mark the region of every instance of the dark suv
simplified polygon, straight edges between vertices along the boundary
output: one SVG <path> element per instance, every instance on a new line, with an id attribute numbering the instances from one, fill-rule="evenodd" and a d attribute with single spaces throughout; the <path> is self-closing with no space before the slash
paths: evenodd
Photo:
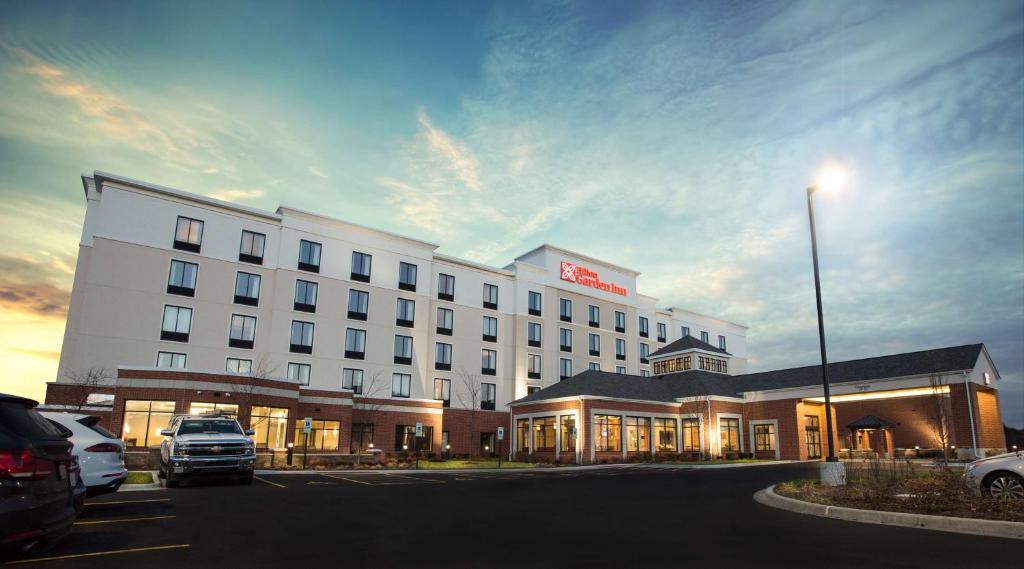
<path id="1" fill-rule="evenodd" d="M 0 393 L 0 554 L 19 551 L 24 552 L 51 545 L 69 532 L 77 513 L 75 489 L 75 467 L 72 456 L 72 443 L 65 438 L 67 434 L 36 411 L 37 401 Z"/>

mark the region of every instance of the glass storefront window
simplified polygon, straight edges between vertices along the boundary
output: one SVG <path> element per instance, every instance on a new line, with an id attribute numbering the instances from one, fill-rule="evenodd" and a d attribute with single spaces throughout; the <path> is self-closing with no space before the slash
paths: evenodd
<path id="1" fill-rule="evenodd" d="M 594 415 L 594 429 L 595 451 L 621 451 L 621 417 L 616 415 Z"/>
<path id="2" fill-rule="evenodd" d="M 237 404 L 198 402 L 191 402 L 189 410 L 189 414 L 197 415 L 206 413 L 219 412 L 237 419 L 239 407 Z"/>
<path id="3" fill-rule="evenodd" d="M 654 434 L 655 448 L 657 452 L 676 452 L 676 420 L 669 418 L 654 418 Z"/>
<path id="4" fill-rule="evenodd" d="M 575 416 L 570 415 L 561 417 L 561 443 L 560 452 L 576 452 L 576 436 L 575 432 L 576 428 L 576 423 Z"/>
<path id="5" fill-rule="evenodd" d="M 720 450 L 723 452 L 736 452 L 740 450 L 739 433 L 739 419 L 735 418 L 720 418 L 720 439 L 721 443 Z"/>
<path id="6" fill-rule="evenodd" d="M 175 401 L 127 400 L 125 404 L 125 410 L 122 431 L 122 438 L 129 447 L 145 447 L 159 444 L 162 439 L 160 432 L 168 425 L 174 413 L 175 407 Z"/>
<path id="7" fill-rule="evenodd" d="M 807 414 L 804 418 L 805 428 L 805 439 L 807 448 L 808 458 L 811 459 L 820 458 L 822 454 L 820 423 L 820 417 Z"/>
<path id="8" fill-rule="evenodd" d="M 650 452 L 649 440 L 650 424 L 650 419 L 645 417 L 626 417 L 626 430 L 627 452 Z"/>
<path id="9" fill-rule="evenodd" d="M 258 448 L 286 448 L 286 437 L 288 413 L 288 408 L 277 408 L 261 406 L 252 406 L 250 413 L 250 428 L 256 431 L 252 438 Z"/>
<path id="10" fill-rule="evenodd" d="M 432 426 L 423 425 L 422 430 L 422 436 L 418 437 L 415 436 L 415 426 L 411 425 L 395 425 L 395 451 L 433 451 L 433 445 Z"/>
<path id="11" fill-rule="evenodd" d="M 688 418 L 682 420 L 681 440 L 682 444 L 682 450 L 690 452 L 699 452 L 701 448 L 699 420 L 695 418 Z"/>
<path id="12" fill-rule="evenodd" d="M 533 428 L 534 442 L 533 446 L 534 452 L 541 451 L 554 451 L 555 445 L 555 437 L 556 417 L 538 417 L 533 419 Z"/>
<path id="13" fill-rule="evenodd" d="M 759 424 L 754 426 L 754 439 L 755 451 L 775 451 L 775 436 L 773 424 Z"/>
<path id="14" fill-rule="evenodd" d="M 374 423 L 353 423 L 351 430 L 351 448 L 354 452 L 358 451 L 362 452 L 368 450 L 373 443 L 374 431 Z"/>
<path id="15" fill-rule="evenodd" d="M 312 423 L 312 430 L 308 436 L 308 449 L 315 450 L 336 450 L 339 448 L 340 434 L 340 421 L 313 420 Z M 294 446 L 298 448 L 302 447 L 307 441 L 307 435 L 303 432 L 304 420 L 295 420 Z"/>
<path id="16" fill-rule="evenodd" d="M 529 442 L 530 438 L 529 425 L 529 419 L 518 419 L 516 422 L 517 435 L 516 442 L 516 450 L 518 451 L 525 452 L 529 450 Z"/>

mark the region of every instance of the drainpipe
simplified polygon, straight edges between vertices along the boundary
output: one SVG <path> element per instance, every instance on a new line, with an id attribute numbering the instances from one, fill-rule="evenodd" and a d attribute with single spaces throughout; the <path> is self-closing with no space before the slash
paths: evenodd
<path id="1" fill-rule="evenodd" d="M 509 443 L 509 451 L 507 461 L 513 461 L 514 446 L 516 441 L 513 437 L 515 432 L 516 427 L 513 415 L 513 409 L 514 408 L 510 407 L 510 420 L 509 425 L 510 427 L 507 439 L 508 439 Z"/>
<path id="2" fill-rule="evenodd" d="M 708 419 L 706 428 L 708 440 L 708 449 L 710 452 L 712 443 L 712 439 L 710 431 L 711 419 L 711 409 L 710 402 L 711 402 L 710 397 L 706 400 L 707 404 Z M 702 443 L 702 454 L 701 458 L 704 459 L 703 447 Z"/>
<path id="3" fill-rule="evenodd" d="M 964 384 L 966 393 L 971 430 L 972 444 L 972 453 L 975 459 L 981 458 L 978 451 L 976 432 L 973 411 L 973 404 L 971 398 L 971 390 L 968 375 L 966 371 L 963 371 Z"/>

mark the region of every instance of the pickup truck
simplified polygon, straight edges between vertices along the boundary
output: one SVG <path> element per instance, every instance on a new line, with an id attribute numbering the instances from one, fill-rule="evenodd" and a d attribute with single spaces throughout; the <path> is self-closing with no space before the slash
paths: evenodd
<path id="1" fill-rule="evenodd" d="M 181 415 L 173 417 L 167 428 L 160 432 L 165 438 L 161 444 L 160 477 L 164 479 L 167 488 L 177 487 L 183 479 L 204 475 L 237 476 L 241 484 L 252 484 L 255 464 L 255 445 L 250 438 L 255 432 L 251 430 L 243 430 L 233 417 L 220 415 Z"/>

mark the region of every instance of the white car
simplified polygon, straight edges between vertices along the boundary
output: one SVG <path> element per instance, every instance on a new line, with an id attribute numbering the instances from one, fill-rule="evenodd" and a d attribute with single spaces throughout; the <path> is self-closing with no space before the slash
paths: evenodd
<path id="1" fill-rule="evenodd" d="M 994 456 L 977 460 L 967 465 L 965 471 L 965 477 L 972 486 L 985 494 L 998 499 L 1024 499 L 1024 452 L 1018 451 Z"/>
<path id="2" fill-rule="evenodd" d="M 88 497 L 117 491 L 127 477 L 127 471 L 124 462 L 124 442 L 99 425 L 100 418 L 90 415 L 56 412 L 41 412 L 43 416 L 61 425 L 71 431 L 72 435 L 69 439 L 73 444 L 72 454 L 77 457 L 80 464 L 82 478 L 85 484 Z"/>

